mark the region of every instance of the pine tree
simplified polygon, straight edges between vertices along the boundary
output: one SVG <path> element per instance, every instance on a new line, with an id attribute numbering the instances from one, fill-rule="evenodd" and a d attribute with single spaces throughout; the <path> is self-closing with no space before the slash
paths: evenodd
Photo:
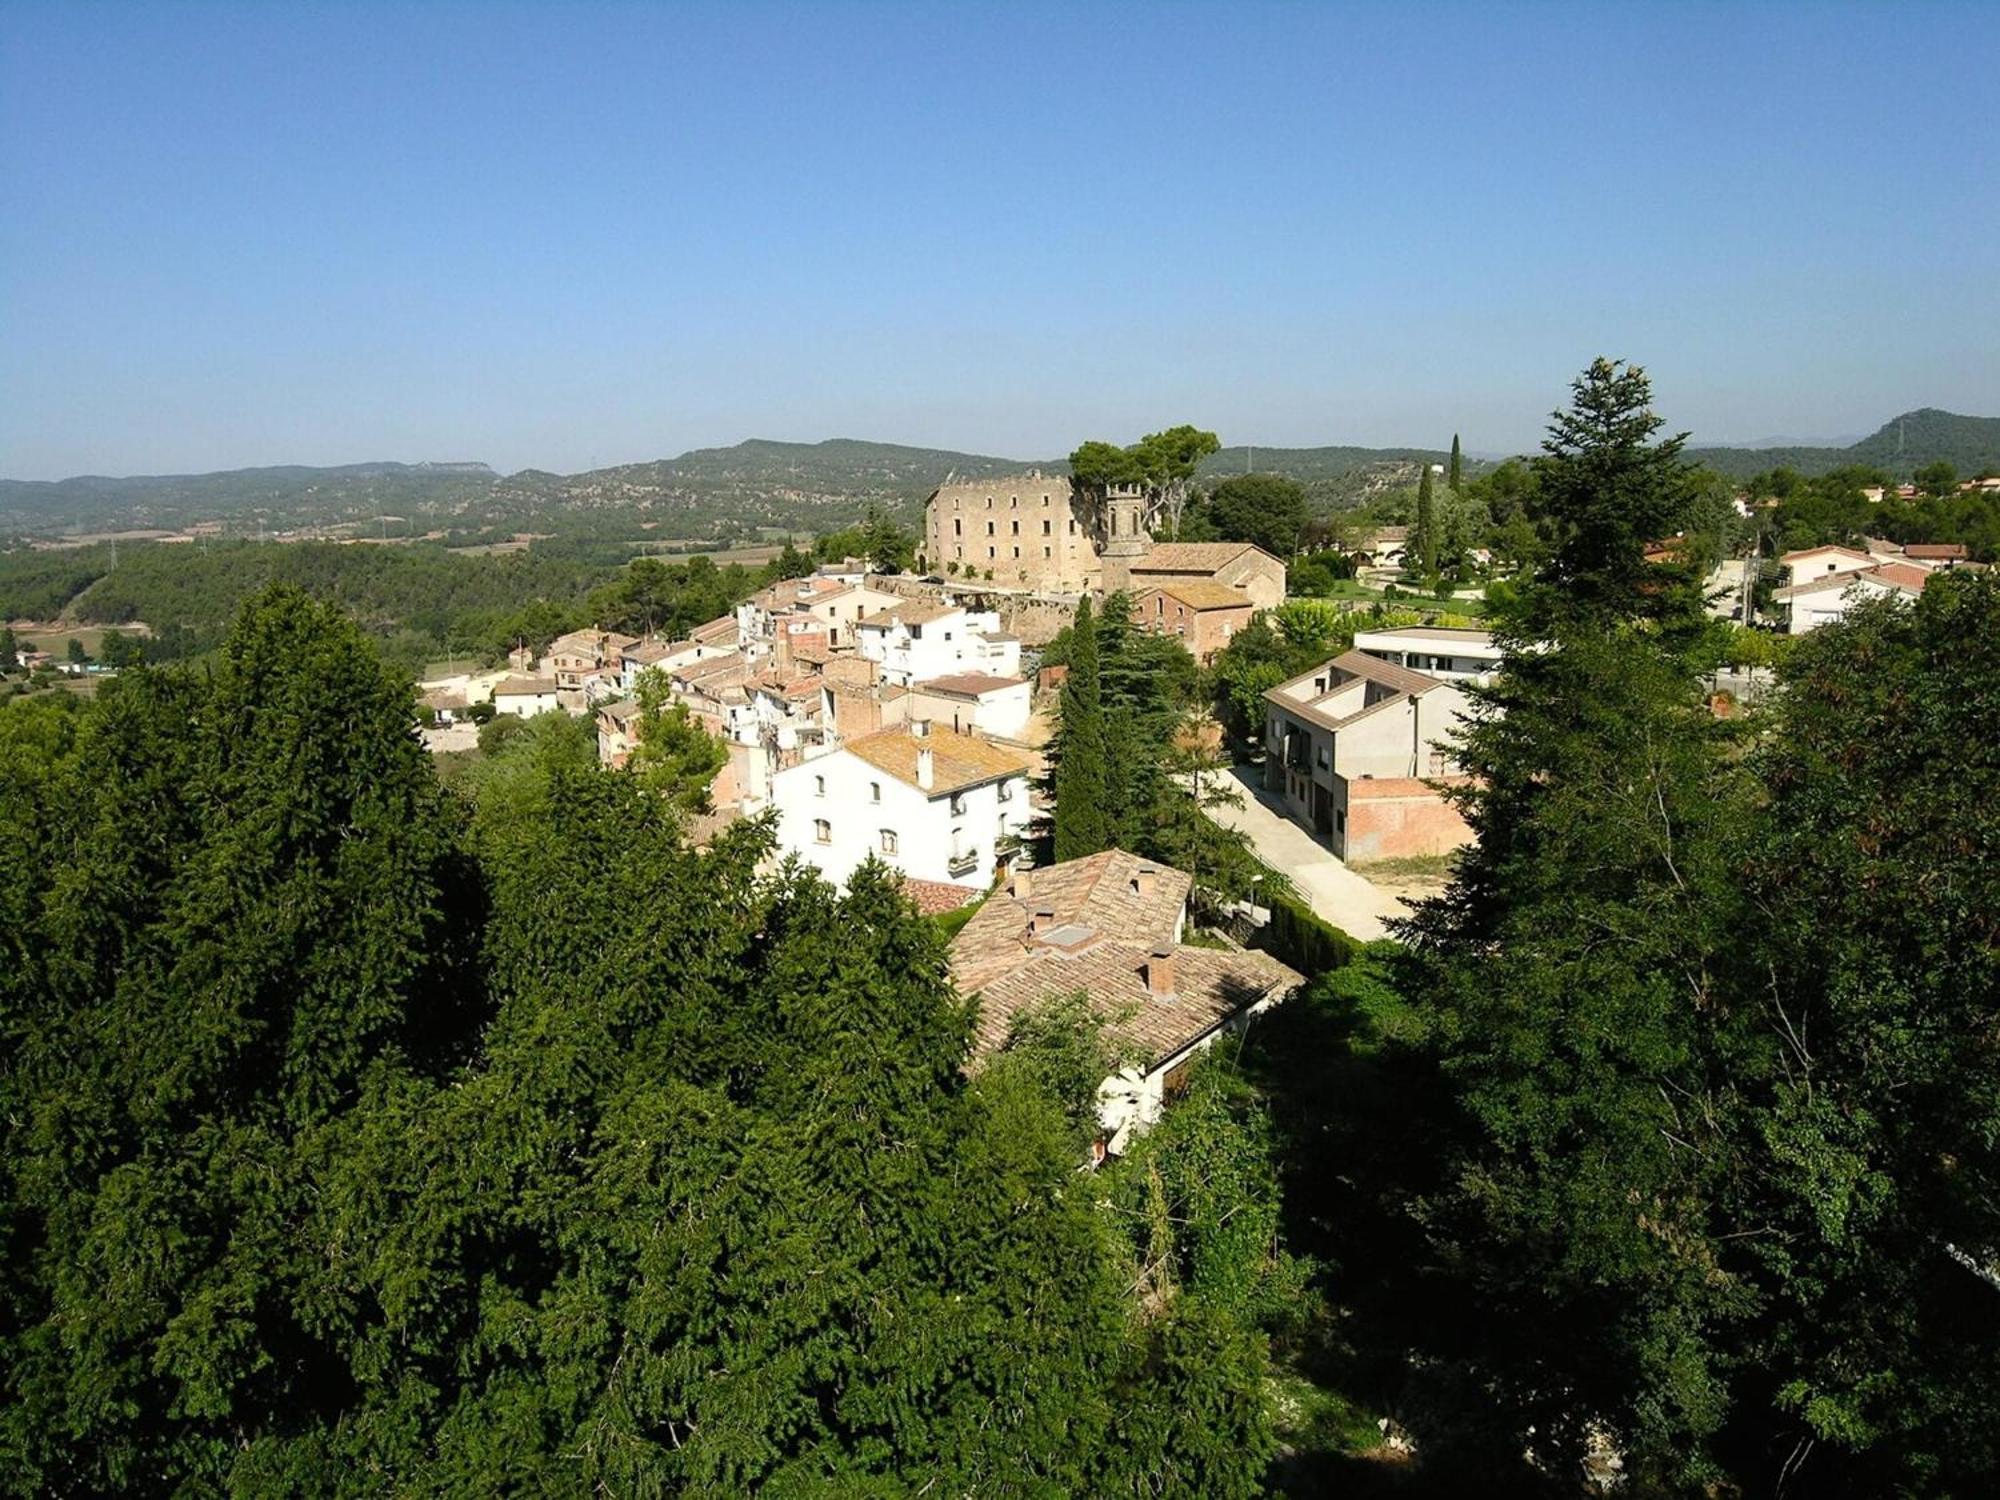
<path id="1" fill-rule="evenodd" d="M 1108 804 L 1107 748 L 1096 627 L 1088 596 L 1079 605 L 1072 633 L 1069 671 L 1062 690 L 1055 779 L 1055 857 L 1059 861 L 1095 854 L 1109 845 L 1110 811 Z"/>
<path id="2" fill-rule="evenodd" d="M 1427 461 L 1422 468 L 1416 510 L 1415 558 L 1418 572 L 1428 585 L 1437 578 L 1440 546 L 1439 521 L 1437 513 L 1432 466 Z"/>
<path id="3" fill-rule="evenodd" d="M 1459 435 L 1455 433 L 1452 442 L 1449 465 L 1448 480 L 1448 487 L 1455 495 L 1462 490 L 1463 473 L 1462 466 L 1462 451 Z"/>

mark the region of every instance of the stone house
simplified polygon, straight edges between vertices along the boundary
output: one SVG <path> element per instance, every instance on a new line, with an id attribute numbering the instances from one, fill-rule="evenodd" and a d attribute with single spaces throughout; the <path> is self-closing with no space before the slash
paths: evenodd
<path id="1" fill-rule="evenodd" d="M 1257 609 L 1273 608 L 1285 600 L 1286 568 L 1283 561 L 1250 542 L 1158 542 L 1129 564 L 1131 588 L 1136 591 L 1171 584 L 1213 583 L 1237 590 Z"/>
<path id="2" fill-rule="evenodd" d="M 967 922 L 950 947 L 950 972 L 958 989 L 976 1000 L 975 1064 L 1006 1047 L 1017 1016 L 1050 1001 L 1082 991 L 1129 1061 L 1097 1089 L 1099 1136 L 1093 1157 L 1122 1152 L 1182 1090 L 1194 1062 L 1215 1041 L 1293 993 L 1303 976 L 1266 954 L 1183 944 L 1190 875 L 1117 849 L 1039 869 L 1015 871 Z"/>
<path id="3" fill-rule="evenodd" d="M 1207 580 L 1171 582 L 1147 588 L 1133 599 L 1132 620 L 1143 629 L 1172 636 L 1181 641 L 1198 662 L 1207 663 L 1226 646 L 1231 637 L 1249 624 L 1257 609 L 1247 595 L 1234 588 Z"/>

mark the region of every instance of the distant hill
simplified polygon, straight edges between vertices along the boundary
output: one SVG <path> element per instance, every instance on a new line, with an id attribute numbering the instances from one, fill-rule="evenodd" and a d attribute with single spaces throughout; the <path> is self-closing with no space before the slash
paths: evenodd
<path id="1" fill-rule="evenodd" d="M 810 444 L 753 439 L 731 447 L 697 449 L 669 458 L 566 475 L 532 469 L 502 476 L 483 463 L 375 463 L 326 468 L 282 466 L 206 474 L 0 482 L 0 526 L 40 533 L 178 529 L 201 522 L 220 522 L 231 530 L 377 534 L 382 516 L 391 517 L 390 535 L 443 531 L 451 541 L 472 542 L 524 532 L 647 534 L 663 540 L 710 541 L 768 530 L 827 530 L 858 517 L 872 503 L 911 520 L 925 496 L 948 477 L 987 477 L 1033 468 L 1065 473 L 1062 459 L 1027 460 L 841 438 Z M 1413 483 L 1418 463 L 1447 456 L 1427 449 L 1228 448 L 1202 466 L 1208 478 L 1245 471 L 1246 464 L 1299 479 L 1320 491 L 1359 496 L 1393 483 Z"/>
<path id="2" fill-rule="evenodd" d="M 1887 470 L 1895 478 L 1907 478 L 1917 467 L 1944 459 L 1968 477 L 1987 467 L 2000 468 L 2000 418 L 1967 416 L 1925 407 L 1892 419 L 1871 435 L 1845 447 L 1690 447 L 1688 456 L 1732 477 L 1744 477 L 1783 466 L 1811 476 L 1856 463 Z"/>

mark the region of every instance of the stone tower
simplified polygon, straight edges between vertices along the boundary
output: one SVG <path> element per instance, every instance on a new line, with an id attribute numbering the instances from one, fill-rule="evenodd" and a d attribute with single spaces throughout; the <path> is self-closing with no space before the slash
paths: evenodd
<path id="1" fill-rule="evenodd" d="M 1129 589 L 1131 565 L 1150 551 L 1151 540 L 1145 526 L 1146 499 L 1140 486 L 1111 486 L 1107 491 L 1104 505 L 1105 531 L 1101 543 L 1102 590 L 1107 594 Z"/>

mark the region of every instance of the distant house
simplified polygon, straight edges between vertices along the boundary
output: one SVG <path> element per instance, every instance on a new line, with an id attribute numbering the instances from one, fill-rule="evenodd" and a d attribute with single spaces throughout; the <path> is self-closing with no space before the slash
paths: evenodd
<path id="1" fill-rule="evenodd" d="M 1430 782 L 1456 776 L 1451 742 L 1470 702 L 1456 683 L 1387 662 L 1356 648 L 1266 692 L 1265 783 L 1290 815 L 1323 839 L 1343 859 L 1365 860 L 1444 853 L 1469 841 L 1471 830 Z"/>
<path id="2" fill-rule="evenodd" d="M 1952 569 L 1969 561 L 1969 551 L 1965 544 L 1955 543 L 1909 543 L 1903 549 L 1904 556 L 1910 561 L 1941 569 Z"/>
<path id="3" fill-rule="evenodd" d="M 1488 682 L 1500 669 L 1504 653 L 1487 630 L 1430 626 L 1410 626 L 1390 629 L 1358 631 L 1354 638 L 1354 649 L 1383 661 L 1450 681 Z"/>
<path id="4" fill-rule="evenodd" d="M 1784 614 L 1786 633 L 1797 636 L 1839 620 L 1857 603 L 1872 598 L 1912 599 L 1922 592 L 1933 575 L 1930 569 L 1906 562 L 1888 562 L 1861 569 L 1849 569 L 1821 575 L 1780 589 L 1772 597 Z"/>
<path id="5" fill-rule="evenodd" d="M 1006 1047 L 1018 1016 L 1053 1000 L 1081 992 L 1131 1061 L 1098 1087 L 1099 1155 L 1121 1152 L 1181 1091 L 1195 1059 L 1218 1038 L 1290 995 L 1303 981 L 1299 974 L 1266 954 L 1182 944 L 1191 876 L 1118 849 L 1040 869 L 1018 871 L 977 910 L 950 946 L 953 983 L 977 1002 L 975 1058 L 988 1058 Z"/>
<path id="6" fill-rule="evenodd" d="M 1208 663 L 1237 632 L 1249 624 L 1257 608 L 1243 590 L 1208 580 L 1170 582 L 1146 588 L 1133 599 L 1132 619 L 1143 629 L 1177 638 L 1199 662 Z"/>
<path id="7" fill-rule="evenodd" d="M 496 713 L 527 718 L 546 712 L 560 711 L 559 688 L 555 679 L 547 677 L 508 676 L 493 688 L 492 700 Z"/>
<path id="8" fill-rule="evenodd" d="M 1779 557 L 1779 562 L 1787 571 L 1789 584 L 1796 586 L 1844 573 L 1861 571 L 1875 565 L 1876 559 L 1866 552 L 1843 546 L 1828 545 L 1789 552 Z"/>
<path id="9" fill-rule="evenodd" d="M 779 847 L 815 866 L 830 880 L 843 884 L 871 854 L 915 879 L 982 886 L 992 883 L 1004 850 L 1024 834 L 1030 822 L 1026 757 L 982 737 L 953 731 L 920 720 L 848 740 L 841 748 L 779 771 L 771 778 L 770 801 L 779 814 Z"/>
<path id="10" fill-rule="evenodd" d="M 641 708 L 635 700 L 625 699 L 601 705 L 596 710 L 596 720 L 599 762 L 608 768 L 621 770 L 627 763 L 640 738 Z"/>
<path id="11" fill-rule="evenodd" d="M 1378 528 L 1366 534 L 1357 541 L 1355 551 L 1376 567 L 1391 567 L 1399 565 L 1404 561 L 1409 537 L 1409 528 L 1405 526 L 1387 526 Z"/>
<path id="12" fill-rule="evenodd" d="M 1001 631 L 998 614 L 947 603 L 902 602 L 892 609 L 862 618 L 854 627 L 858 654 L 877 664 L 882 680 L 906 686 L 916 681 L 971 672 L 1008 676 L 1019 675 L 1020 640 Z"/>
<path id="13" fill-rule="evenodd" d="M 966 673 L 924 680 L 913 685 L 910 694 L 910 718 L 927 718 L 941 726 L 947 723 L 956 731 L 972 732 L 1019 740 L 1026 729 L 1032 710 L 1032 686 L 1023 678 L 980 673 Z"/>
<path id="14" fill-rule="evenodd" d="M 1154 543 L 1143 557 L 1133 559 L 1129 567 L 1131 592 L 1137 593 L 1171 584 L 1212 583 L 1235 589 L 1248 599 L 1254 608 L 1271 608 L 1283 602 L 1286 592 L 1286 569 L 1283 561 L 1253 544 L 1240 542 L 1164 543 Z"/>

